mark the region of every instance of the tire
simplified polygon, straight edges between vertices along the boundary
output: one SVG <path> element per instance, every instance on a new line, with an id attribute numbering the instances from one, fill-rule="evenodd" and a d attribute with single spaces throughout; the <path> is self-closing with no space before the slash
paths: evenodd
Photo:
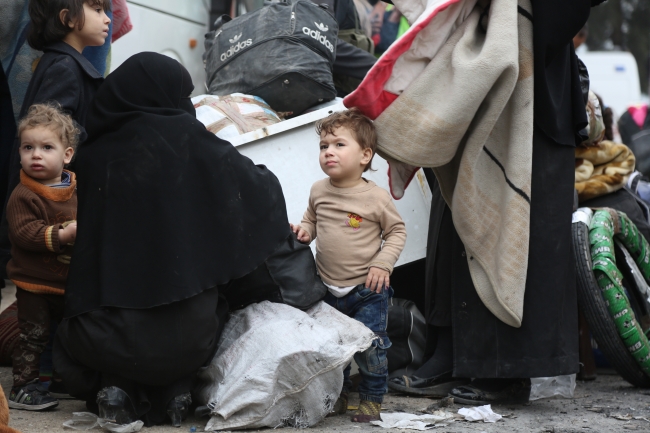
<path id="1" fill-rule="evenodd" d="M 593 337 L 608 361 L 621 377 L 636 387 L 650 388 L 650 378 L 643 371 L 629 352 L 624 344 L 610 315 L 593 272 L 588 226 L 582 222 L 573 222 L 572 228 L 574 251 L 577 273 L 578 303 L 586 319 Z"/>

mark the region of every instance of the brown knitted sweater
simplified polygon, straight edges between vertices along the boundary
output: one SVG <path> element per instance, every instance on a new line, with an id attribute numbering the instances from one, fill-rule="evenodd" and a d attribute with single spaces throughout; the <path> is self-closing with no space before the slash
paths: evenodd
<path id="1" fill-rule="evenodd" d="M 68 274 L 72 245 L 59 245 L 59 230 L 66 222 L 76 220 L 77 206 L 76 181 L 74 173 L 70 172 L 71 185 L 66 188 L 54 188 L 41 184 L 27 175 L 21 170 L 20 183 L 13 191 L 7 205 L 7 217 L 9 228 L 9 236 L 12 246 L 12 257 L 7 266 L 8 278 L 21 288 L 36 293 L 63 294 Z"/>

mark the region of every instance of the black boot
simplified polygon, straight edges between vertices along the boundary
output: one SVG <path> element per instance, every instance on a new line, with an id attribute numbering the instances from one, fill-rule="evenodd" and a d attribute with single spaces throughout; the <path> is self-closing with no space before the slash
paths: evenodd
<path id="1" fill-rule="evenodd" d="M 191 405 L 192 401 L 190 393 L 181 394 L 170 401 L 167 407 L 167 413 L 171 421 L 172 426 L 176 427 L 180 427 L 183 420 L 185 420 L 188 414 L 190 405 Z"/>
<path id="2" fill-rule="evenodd" d="M 130 398 L 126 392 L 116 386 L 111 386 L 100 390 L 97 395 L 97 403 L 99 410 L 99 417 L 111 422 L 122 425 L 130 424 L 138 420 L 137 414 Z"/>

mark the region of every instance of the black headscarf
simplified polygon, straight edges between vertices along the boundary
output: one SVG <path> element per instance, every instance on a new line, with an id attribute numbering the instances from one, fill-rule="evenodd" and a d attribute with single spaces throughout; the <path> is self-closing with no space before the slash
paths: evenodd
<path id="1" fill-rule="evenodd" d="M 194 110 L 188 99 L 193 87 L 189 74 L 176 60 L 154 53 L 140 53 L 130 58 L 108 77 L 97 93 L 86 123 L 89 138 L 80 148 L 77 155 L 78 195 L 78 232 L 66 292 L 66 318 L 102 307 L 149 308 L 185 299 L 249 273 L 267 258 L 290 233 L 282 189 L 276 177 L 265 166 L 256 166 L 229 143 L 214 136 L 192 115 Z"/>
<path id="2" fill-rule="evenodd" d="M 574 147 L 578 138 L 577 133 L 587 125 L 587 120 L 580 82 L 577 59 L 573 46 L 572 39 L 584 25 L 589 17 L 590 7 L 601 3 L 605 0 L 532 0 L 534 45 L 535 124 L 550 138 L 557 143 Z"/>

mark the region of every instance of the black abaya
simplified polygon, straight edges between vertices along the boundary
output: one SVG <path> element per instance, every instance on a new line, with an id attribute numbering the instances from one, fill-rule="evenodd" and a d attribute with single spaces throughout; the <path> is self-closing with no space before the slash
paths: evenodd
<path id="1" fill-rule="evenodd" d="M 54 347 L 54 363 L 72 395 L 86 399 L 91 409 L 101 387 L 117 386 L 128 393 L 140 418 L 148 425 L 164 422 L 167 405 L 174 397 L 190 392 L 196 371 L 212 359 L 227 312 L 227 302 L 221 302 L 217 287 L 256 269 L 290 234 L 283 194 L 277 178 L 263 166 L 256 166 L 231 145 L 210 133 L 195 118 L 188 98 L 193 88 L 189 74 L 177 61 L 156 53 L 141 53 L 130 58 L 109 76 L 98 91 L 86 124 L 89 138 L 78 150 L 78 231 L 65 296 L 65 318 L 59 326 Z"/>
<path id="2" fill-rule="evenodd" d="M 165 421 L 167 404 L 175 397 L 191 391 L 194 383 L 196 372 L 208 362 L 216 352 L 218 339 L 228 314 L 228 305 L 214 288 L 186 300 L 148 309 L 134 309 L 104 308 L 63 320 L 58 328 L 55 342 L 54 361 L 57 371 L 63 378 L 70 394 L 88 401 L 88 407 L 92 409 L 98 390 L 108 386 L 117 386 L 129 394 L 139 416 L 149 425 L 160 424 Z"/>
<path id="3" fill-rule="evenodd" d="M 193 108 L 188 99 L 193 87 L 189 74 L 177 61 L 156 53 L 140 53 L 130 58 L 109 75 L 97 92 L 86 123 L 88 138 L 79 148 L 76 158 L 78 185 L 78 231 L 66 289 L 66 318 L 104 307 L 149 308 L 179 301 L 248 274 L 266 259 L 290 234 L 285 202 L 279 180 L 265 167 L 256 165 L 227 142 L 210 133 L 192 114 Z"/>
<path id="4" fill-rule="evenodd" d="M 472 282 L 463 245 L 452 223 L 450 209 L 446 206 L 432 207 L 432 221 L 428 259 L 436 264 L 431 275 L 435 278 L 429 281 L 429 309 L 427 313 L 428 323 L 435 326 L 453 326 L 454 360 L 454 377 L 496 378 L 547 377 L 576 373 L 578 369 L 577 295 L 571 229 L 571 219 L 573 204 L 574 148 L 557 145 L 536 129 L 533 140 L 533 165 L 529 262 L 524 301 L 524 314 L 521 328 L 515 328 L 502 323 L 487 309 L 478 296 Z M 440 193 L 434 189 L 434 206 Z"/>
<path id="5" fill-rule="evenodd" d="M 574 148 L 578 131 L 587 124 L 572 38 L 588 19 L 590 6 L 598 4 L 603 0 L 581 0 L 570 2 L 559 0 L 532 0 L 533 11 L 535 99 L 529 256 L 522 326 L 515 329 L 498 320 L 484 305 L 477 294 L 472 281 L 463 245 L 453 225 L 450 211 L 441 196 L 437 183 L 433 182 L 433 196 L 427 253 L 427 324 L 434 326 L 453 326 L 454 376 L 477 378 L 525 378 L 563 375 L 578 372 L 578 342 L 577 301 L 574 258 L 572 248 L 571 221 L 574 192 Z"/>

